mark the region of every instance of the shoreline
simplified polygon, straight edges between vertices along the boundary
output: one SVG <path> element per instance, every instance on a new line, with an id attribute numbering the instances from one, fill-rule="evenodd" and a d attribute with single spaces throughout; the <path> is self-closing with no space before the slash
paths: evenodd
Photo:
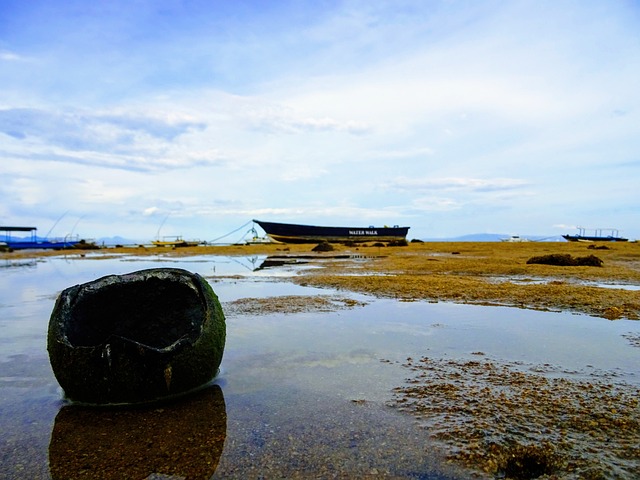
<path id="1" fill-rule="evenodd" d="M 367 245 L 349 246 L 335 245 L 332 252 L 317 253 L 312 251 L 314 244 L 268 244 L 180 247 L 134 247 L 49 251 L 22 250 L 0 253 L 0 260 L 27 259 L 54 256 L 81 257 L 85 256 L 136 255 L 181 256 L 208 255 L 248 256 L 259 255 L 297 258 L 305 255 L 305 261 L 316 262 L 323 268 L 306 270 L 291 278 L 294 283 L 350 291 L 403 300 L 449 301 L 460 303 L 507 306 L 527 309 L 574 312 L 610 319 L 640 320 L 640 243 L 595 244 L 555 242 L 423 242 L 401 247 L 383 247 Z M 569 254 L 577 257 L 594 255 L 603 261 L 602 267 L 534 265 L 527 264 L 528 258 L 550 254 Z"/>

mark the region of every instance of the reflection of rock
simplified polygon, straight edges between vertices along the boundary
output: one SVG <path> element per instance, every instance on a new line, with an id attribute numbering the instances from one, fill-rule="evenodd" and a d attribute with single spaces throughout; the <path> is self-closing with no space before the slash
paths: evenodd
<path id="1" fill-rule="evenodd" d="M 48 348 L 52 368 L 67 397 L 78 402 L 97 404 L 142 403 L 181 394 L 205 384 L 214 377 L 221 362 L 225 341 L 225 319 L 218 299 L 208 283 L 200 276 L 181 269 L 160 268 L 139 271 L 123 275 L 110 275 L 88 283 L 67 288 L 59 296 L 49 321 Z"/>
<path id="2" fill-rule="evenodd" d="M 67 406 L 62 408 L 56 417 L 49 447 L 49 466 L 52 479 L 79 479 L 144 479 L 155 473 L 177 478 L 198 479 L 209 479 L 216 470 L 223 448 L 226 435 L 226 409 L 221 387 L 214 385 L 185 399 L 151 408 L 118 408 L 100 409 L 78 406 Z"/>

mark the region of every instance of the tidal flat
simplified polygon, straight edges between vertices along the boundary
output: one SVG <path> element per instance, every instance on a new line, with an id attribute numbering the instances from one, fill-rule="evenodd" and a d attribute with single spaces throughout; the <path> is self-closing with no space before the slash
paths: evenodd
<path id="1" fill-rule="evenodd" d="M 94 252 L 16 252 L 0 254 L 2 293 L 0 300 L 0 432 L 0 478 L 416 478 L 431 479 L 494 478 L 630 478 L 640 475 L 640 370 L 640 244 L 612 244 L 594 251 L 585 244 L 546 242 L 500 243 L 442 243 L 413 243 L 406 247 L 338 246 L 334 252 L 312 253 L 312 245 L 256 245 L 217 247 L 105 249 Z M 227 319 L 227 344 L 220 374 L 208 389 L 176 402 L 143 409 L 115 410 L 88 409 L 66 402 L 49 367 L 46 349 L 46 328 L 53 304 L 61 289 L 105 275 L 161 266 L 180 267 L 203 275 L 221 300 Z M 564 267 L 526 264 L 530 257 L 554 253 L 599 256 L 603 267 Z"/>

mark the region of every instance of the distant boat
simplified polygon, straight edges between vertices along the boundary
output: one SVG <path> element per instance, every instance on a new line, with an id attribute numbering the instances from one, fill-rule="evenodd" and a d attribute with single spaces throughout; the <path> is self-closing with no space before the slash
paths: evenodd
<path id="1" fill-rule="evenodd" d="M 183 247 L 196 246 L 200 244 L 201 242 L 197 240 L 193 240 L 189 241 L 185 240 L 180 236 L 166 236 L 159 239 L 152 241 L 152 244 L 159 247 Z"/>
<path id="2" fill-rule="evenodd" d="M 6 226 L 0 226 L 0 232 L 4 232 L 5 236 L 4 241 L 5 247 L 12 250 L 31 249 L 52 249 L 56 250 L 73 248 L 82 241 L 76 236 L 73 237 L 69 236 L 59 239 L 38 239 L 36 233 L 38 227 Z M 28 239 L 21 239 L 17 240 L 10 235 L 14 232 L 29 232 L 32 236 Z"/>
<path id="3" fill-rule="evenodd" d="M 526 238 L 521 237 L 517 235 L 513 235 L 507 238 L 502 238 L 501 241 L 504 242 L 529 242 L 530 240 Z"/>
<path id="4" fill-rule="evenodd" d="M 246 240 L 245 243 L 247 245 L 254 245 L 271 244 L 275 242 L 272 239 L 268 237 L 263 237 L 255 236 L 250 239 L 251 240 Z"/>
<path id="5" fill-rule="evenodd" d="M 349 241 L 356 242 L 379 241 L 394 241 L 405 240 L 410 227 L 376 227 L 372 226 L 366 227 L 342 227 L 320 226 L 267 222 L 256 220 L 252 220 L 263 229 L 270 238 L 277 242 L 290 243 L 312 243 L 326 241 L 335 243 Z"/>
<path id="6" fill-rule="evenodd" d="M 628 242 L 627 238 L 620 237 L 618 229 L 605 228 L 587 229 L 582 227 L 578 227 L 579 233 L 576 235 L 562 235 L 562 237 L 571 242 Z M 587 232 L 593 232 L 590 234 Z"/>

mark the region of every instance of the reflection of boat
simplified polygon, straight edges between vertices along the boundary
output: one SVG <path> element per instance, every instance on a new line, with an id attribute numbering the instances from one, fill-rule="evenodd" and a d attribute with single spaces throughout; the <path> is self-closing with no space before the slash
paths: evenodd
<path id="1" fill-rule="evenodd" d="M 36 233 L 38 228 L 34 227 L 8 226 L 1 226 L 0 231 L 4 232 L 5 236 L 4 241 L 5 247 L 12 250 L 27 249 L 64 249 L 73 248 L 82 241 L 76 236 L 67 236 L 61 239 L 39 239 Z M 23 239 L 17 240 L 10 235 L 14 232 L 29 232 L 32 236 L 28 239 Z"/>
<path id="2" fill-rule="evenodd" d="M 189 241 L 185 240 L 180 236 L 165 236 L 159 239 L 152 241 L 152 244 L 159 247 L 181 247 L 196 246 L 200 244 L 201 242 L 197 240 L 191 240 Z"/>
<path id="3" fill-rule="evenodd" d="M 64 406 L 56 416 L 49 446 L 49 468 L 52 479 L 110 479 L 179 478 L 200 479 L 211 478 L 215 472 L 223 450 L 226 437 L 227 419 L 225 402 L 222 390 L 218 385 L 213 385 L 189 397 L 159 406 L 132 409 L 116 408 L 93 408 L 74 405 Z"/>
<path id="4" fill-rule="evenodd" d="M 582 227 L 578 227 L 579 233 L 576 235 L 562 235 L 566 240 L 572 242 L 625 242 L 629 240 L 619 236 L 619 232 L 617 229 L 605 228 L 587 229 Z M 587 232 L 593 232 L 590 234 Z"/>
<path id="5" fill-rule="evenodd" d="M 397 226 L 391 227 L 339 227 L 319 226 L 279 223 L 254 220 L 267 234 L 271 238 L 276 241 L 287 243 L 311 243 L 323 241 L 336 242 L 342 242 L 349 241 L 356 242 L 379 241 L 394 241 L 405 240 L 410 227 L 401 227 Z"/>
<path id="6" fill-rule="evenodd" d="M 317 261 L 353 259 L 376 258 L 380 258 L 382 257 L 346 254 L 338 254 L 334 255 L 324 255 L 320 256 L 316 255 L 285 255 L 281 256 L 277 255 L 267 256 L 262 262 L 254 271 L 264 270 L 264 269 L 281 267 L 286 266 L 296 266 L 305 265 Z"/>

